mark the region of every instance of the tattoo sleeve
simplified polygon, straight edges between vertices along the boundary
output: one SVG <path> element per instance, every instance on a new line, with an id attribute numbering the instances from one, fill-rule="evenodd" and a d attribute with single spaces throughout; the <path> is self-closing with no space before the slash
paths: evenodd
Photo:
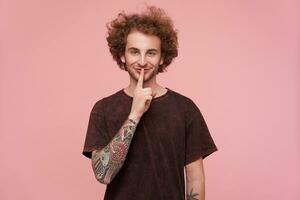
<path id="1" fill-rule="evenodd" d="M 121 168 L 124 162 L 134 134 L 138 122 L 133 120 L 134 119 L 127 118 L 117 133 L 107 146 L 100 150 L 94 150 L 92 153 L 92 166 L 96 179 L 100 182 L 105 184 L 109 184 Z"/>

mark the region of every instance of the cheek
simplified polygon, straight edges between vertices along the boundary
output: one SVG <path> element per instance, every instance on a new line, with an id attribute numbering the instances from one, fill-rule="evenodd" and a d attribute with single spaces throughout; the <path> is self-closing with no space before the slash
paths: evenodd
<path id="1" fill-rule="evenodd" d="M 157 55 L 151 58 L 151 59 L 156 62 L 159 62 L 161 59 L 161 55 Z"/>
<path id="2" fill-rule="evenodd" d="M 158 57 L 154 58 L 150 58 L 149 60 L 149 64 L 150 63 L 153 65 L 159 65 L 160 63 L 160 58 L 156 58 Z"/>
<path id="3" fill-rule="evenodd" d="M 125 59 L 127 63 L 131 63 L 136 61 L 138 59 L 136 57 L 132 56 L 129 54 L 125 54 Z"/>
<path id="4" fill-rule="evenodd" d="M 130 64 L 137 64 L 139 61 L 140 60 L 135 57 L 133 57 L 129 59 L 128 62 Z"/>

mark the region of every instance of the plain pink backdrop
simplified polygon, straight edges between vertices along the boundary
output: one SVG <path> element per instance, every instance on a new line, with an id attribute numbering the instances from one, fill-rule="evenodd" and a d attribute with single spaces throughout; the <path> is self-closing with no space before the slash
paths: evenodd
<path id="1" fill-rule="evenodd" d="M 240 1 L 236 0 L 192 1 L 113 1 L 77 0 L 0 0 L 0 7 L 0 52 L 0 177 L 0 200 L 46 200 L 59 199 L 63 200 L 102 199 L 106 187 L 97 182 L 93 174 L 90 161 L 81 155 L 86 132 L 90 109 L 97 100 L 127 86 L 129 79 L 127 74 L 119 69 L 109 54 L 105 38 L 106 32 L 105 23 L 116 17 L 119 11 L 139 11 L 143 9 L 143 2 L 161 7 L 173 18 L 175 25 L 179 30 L 179 56 L 169 67 L 167 73 L 158 75 L 159 83 L 193 99 L 201 110 L 219 150 L 205 159 L 206 187 L 206 200 L 300 200 L 300 142 L 299 131 L 300 85 L 299 81 L 300 19 L 299 13 L 300 5 L 298 0 L 256 0 Z"/>

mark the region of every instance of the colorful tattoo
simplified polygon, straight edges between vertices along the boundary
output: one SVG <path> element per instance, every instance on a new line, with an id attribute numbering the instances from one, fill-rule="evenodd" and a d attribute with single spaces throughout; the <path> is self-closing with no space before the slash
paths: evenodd
<path id="1" fill-rule="evenodd" d="M 196 193 L 193 193 L 193 187 L 188 195 L 187 193 L 187 200 L 198 200 L 198 198 L 194 197 L 200 194 Z"/>
<path id="2" fill-rule="evenodd" d="M 136 130 L 137 122 L 131 119 L 127 118 L 127 119 L 122 126 L 118 132 L 109 144 L 100 150 L 93 151 L 92 158 L 92 164 L 95 175 L 98 180 L 103 183 L 109 183 L 114 177 L 118 172 L 122 166 L 128 152 L 129 147 L 135 131 Z"/>

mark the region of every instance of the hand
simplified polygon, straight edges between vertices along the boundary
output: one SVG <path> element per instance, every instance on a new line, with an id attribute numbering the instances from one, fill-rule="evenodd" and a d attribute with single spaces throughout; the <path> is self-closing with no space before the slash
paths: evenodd
<path id="1" fill-rule="evenodd" d="M 134 91 L 134 95 L 132 105 L 130 114 L 133 116 L 135 116 L 137 118 L 141 118 L 144 113 L 149 109 L 151 101 L 156 96 L 156 92 L 152 92 L 152 90 L 149 86 L 149 88 L 143 88 L 144 70 L 142 67 L 136 87 Z"/>

